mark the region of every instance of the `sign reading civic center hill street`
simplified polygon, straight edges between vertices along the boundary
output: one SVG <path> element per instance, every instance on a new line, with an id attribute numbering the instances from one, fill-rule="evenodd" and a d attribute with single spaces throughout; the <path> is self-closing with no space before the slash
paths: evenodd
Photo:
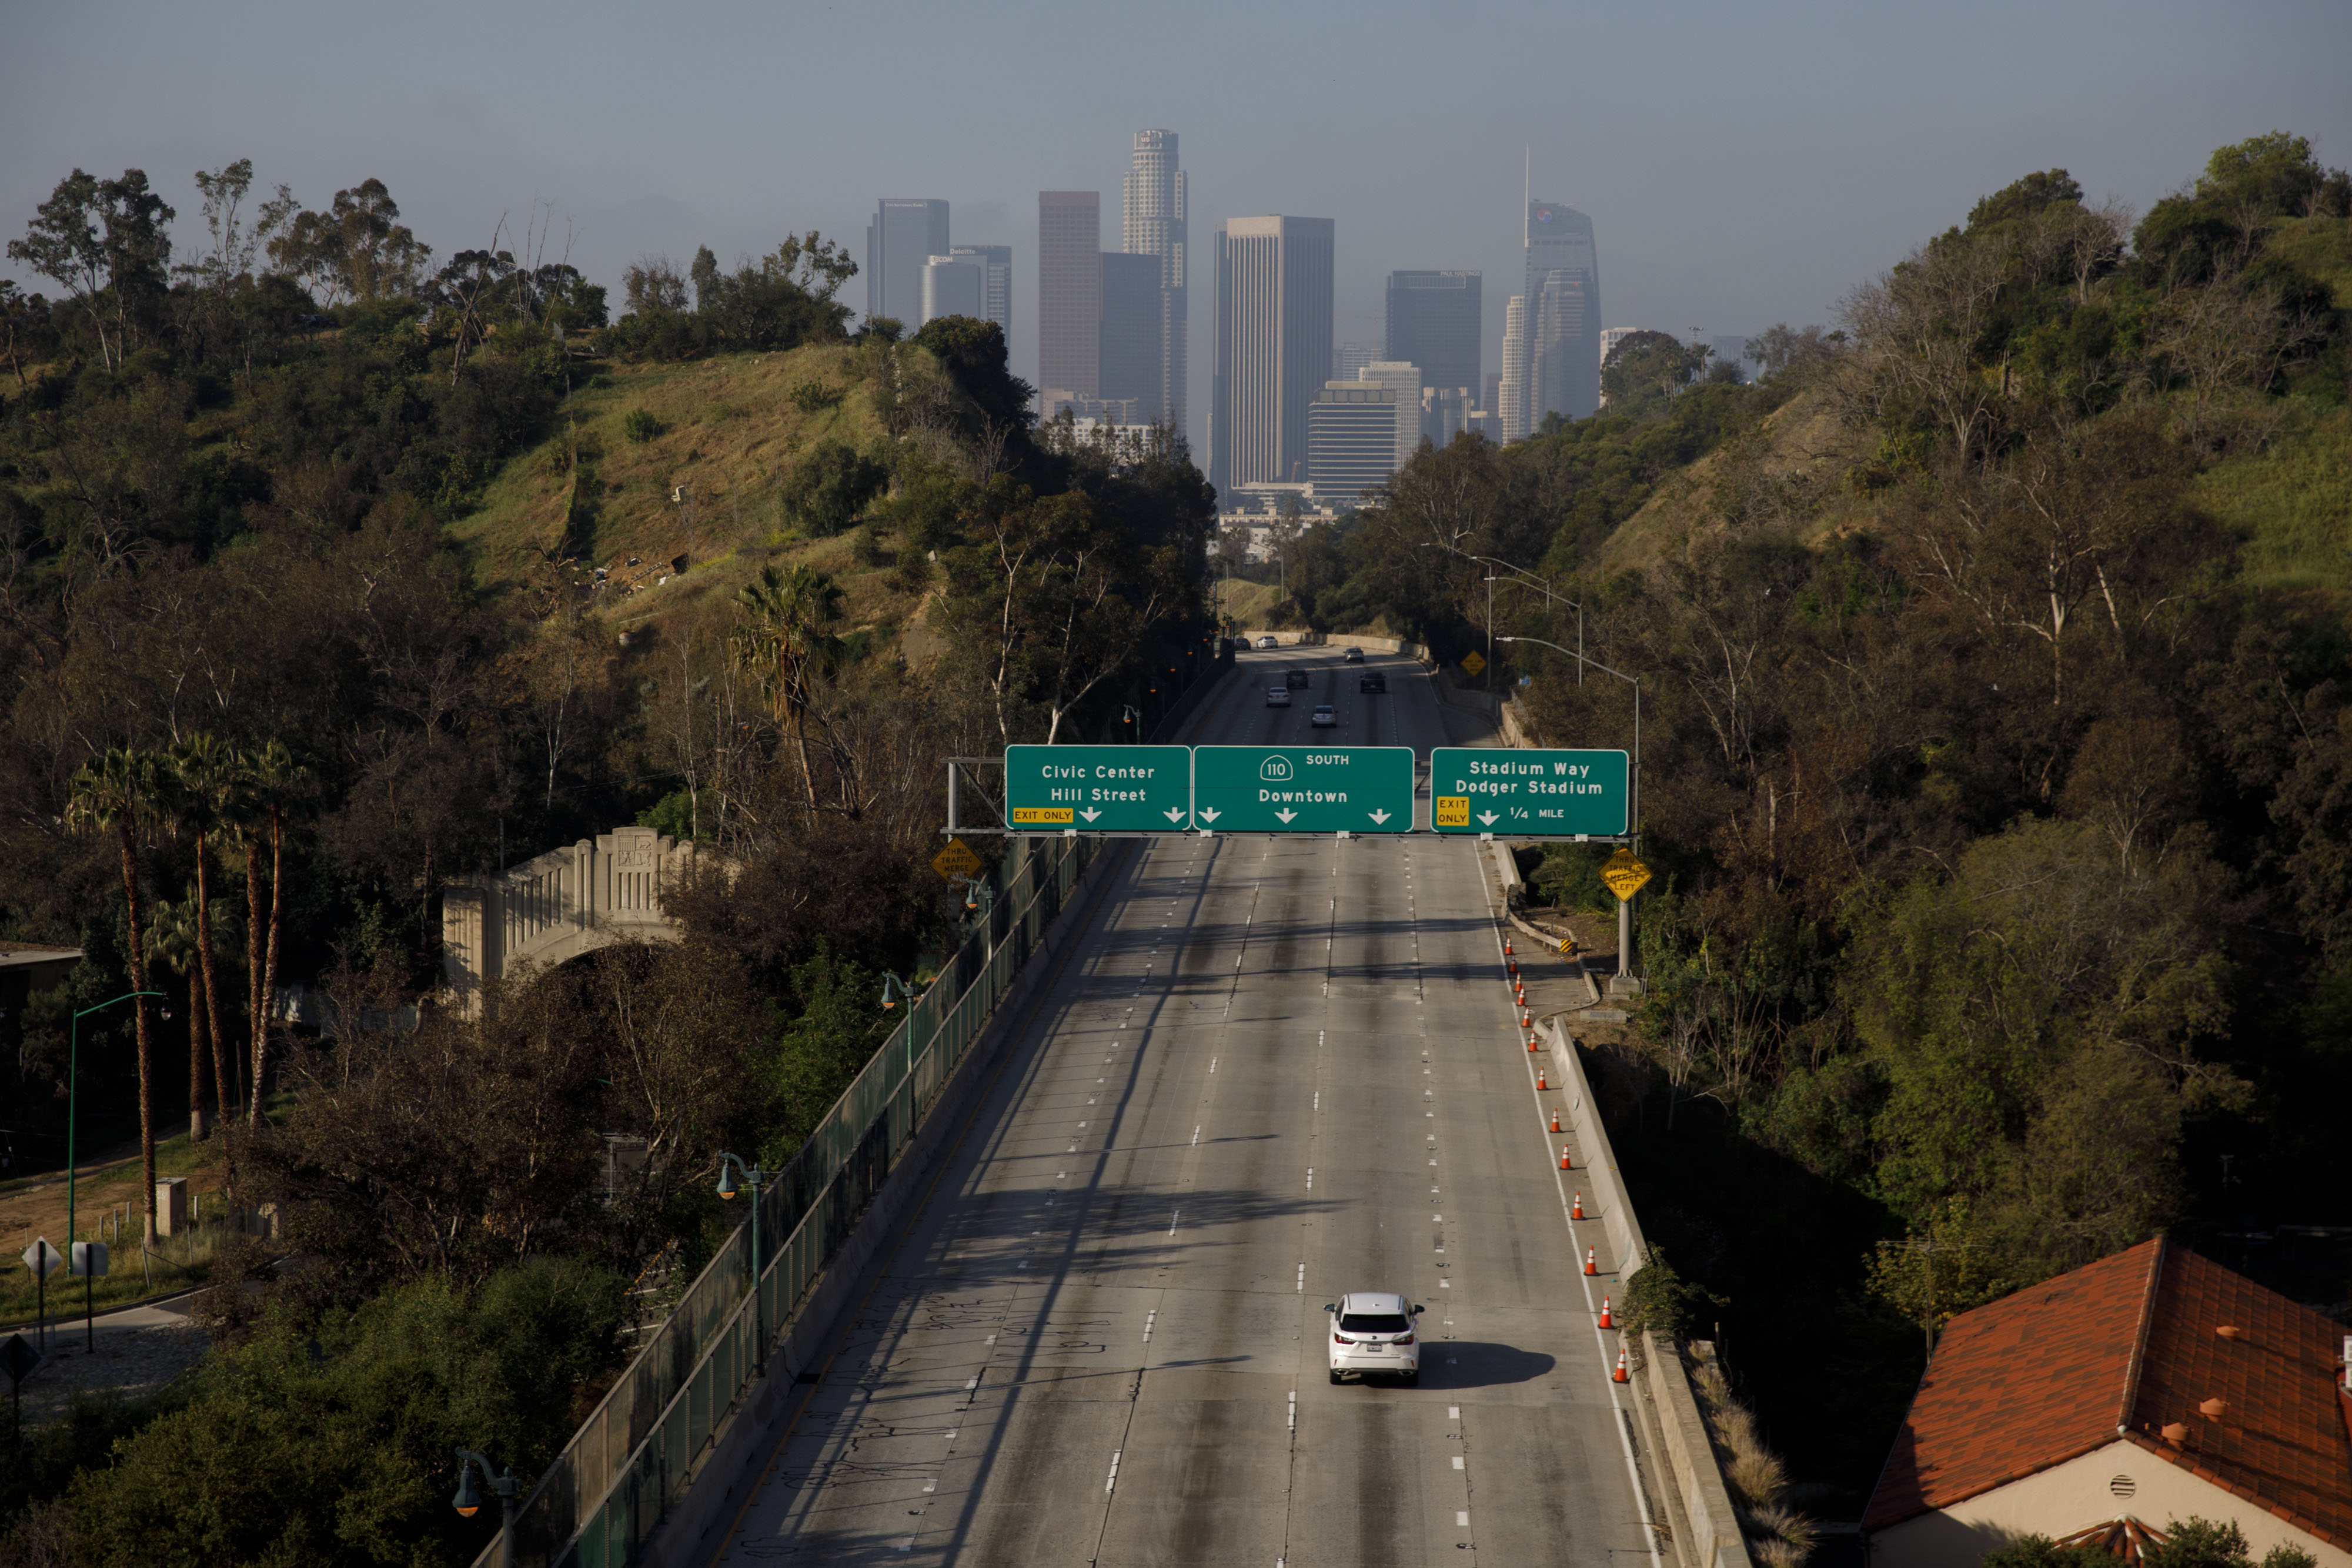
<path id="1" fill-rule="evenodd" d="M 1192 755 L 1181 746 L 1017 745 L 1005 748 L 1007 826 L 1014 831 L 1099 832 L 1184 831 L 1191 824 Z"/>
<path id="2" fill-rule="evenodd" d="M 1413 829 L 1414 758 L 1411 747 L 1194 747 L 1194 823 L 1212 832 L 1406 833 Z"/>
<path id="3" fill-rule="evenodd" d="M 1516 749 L 1497 748 L 1435 748 L 1432 758 L 1433 827 L 1441 833 L 1618 836 L 1629 831 L 1628 754 L 1622 750 Z"/>

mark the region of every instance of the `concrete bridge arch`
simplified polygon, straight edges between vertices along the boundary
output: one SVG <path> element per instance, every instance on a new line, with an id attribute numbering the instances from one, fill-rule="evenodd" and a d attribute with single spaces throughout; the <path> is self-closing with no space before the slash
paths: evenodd
<path id="1" fill-rule="evenodd" d="M 663 909 L 663 893 L 677 886 L 693 864 L 695 850 L 649 828 L 625 827 L 547 852 L 504 873 L 447 882 L 444 894 L 444 978 L 451 1004 L 465 1017 L 479 1015 L 485 987 L 524 962 L 550 967 L 599 947 L 624 941 L 677 940 L 680 929 Z"/>

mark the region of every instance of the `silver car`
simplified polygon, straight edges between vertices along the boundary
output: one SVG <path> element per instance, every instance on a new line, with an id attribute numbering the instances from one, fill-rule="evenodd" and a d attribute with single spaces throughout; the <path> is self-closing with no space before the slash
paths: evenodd
<path id="1" fill-rule="evenodd" d="M 1310 717 L 1310 727 L 1332 727 L 1337 726 L 1336 710 L 1331 705 L 1318 705 L 1312 711 Z"/>
<path id="2" fill-rule="evenodd" d="M 1291 706 L 1290 688 L 1286 685 L 1266 688 L 1265 706 L 1269 707 L 1287 707 Z"/>
<path id="3" fill-rule="evenodd" d="M 1350 1372 L 1359 1375 L 1381 1375 L 1399 1377 L 1406 1386 L 1417 1386 L 1419 1347 L 1415 1319 L 1425 1309 L 1396 1292 L 1350 1292 L 1325 1308 L 1330 1318 L 1329 1381 L 1339 1385 Z"/>
<path id="4" fill-rule="evenodd" d="M 1279 645 L 1278 640 L 1276 636 L 1269 634 L 1260 636 L 1257 642 L 1258 648 L 1265 650 L 1276 649 Z"/>

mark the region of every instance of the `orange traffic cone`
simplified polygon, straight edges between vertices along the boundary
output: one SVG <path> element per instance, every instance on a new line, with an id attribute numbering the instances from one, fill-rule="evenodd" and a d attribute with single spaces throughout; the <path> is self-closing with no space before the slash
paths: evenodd
<path id="1" fill-rule="evenodd" d="M 1539 1067 L 1538 1088 L 1539 1092 L 1548 1092 L 1547 1071 Z"/>
<path id="2" fill-rule="evenodd" d="M 1600 1314 L 1598 1326 L 1602 1329 L 1611 1329 L 1614 1328 L 1611 1307 L 1611 1298 L 1604 1296 Z"/>
<path id="3" fill-rule="evenodd" d="M 1563 1130 L 1560 1124 L 1560 1117 L 1559 1110 L 1555 1107 L 1551 1114 L 1550 1131 L 1556 1134 Z"/>
<path id="4" fill-rule="evenodd" d="M 1531 1011 L 1522 1007 L 1521 1028 L 1531 1028 L 1532 1024 Z"/>
<path id="5" fill-rule="evenodd" d="M 1536 1036 L 1530 1033 L 1527 1043 L 1528 1049 L 1531 1053 L 1535 1052 L 1539 1049 Z"/>
<path id="6" fill-rule="evenodd" d="M 1575 1220 L 1582 1220 L 1586 1218 L 1581 1207 L 1580 1189 L 1575 1192 L 1572 1202 L 1570 1218 Z"/>
<path id="7" fill-rule="evenodd" d="M 1570 1149 L 1564 1145 L 1561 1150 L 1559 1169 L 1567 1170 L 1571 1168 Z"/>
<path id="8" fill-rule="evenodd" d="M 1612 1381 L 1621 1384 L 1629 1383 L 1626 1352 L 1621 1349 L 1618 1364 L 1612 1375 Z"/>
<path id="9" fill-rule="evenodd" d="M 1511 940 L 1507 935 L 1505 945 L 1505 950 L 1507 957 L 1512 955 L 1513 949 Z"/>
<path id="10" fill-rule="evenodd" d="M 1588 1276 L 1596 1276 L 1598 1272 L 1595 1259 L 1595 1250 L 1589 1246 L 1584 1267 L 1584 1273 Z"/>

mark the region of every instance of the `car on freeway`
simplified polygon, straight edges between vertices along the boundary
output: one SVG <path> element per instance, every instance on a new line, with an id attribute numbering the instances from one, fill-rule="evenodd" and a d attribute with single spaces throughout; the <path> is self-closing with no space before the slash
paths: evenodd
<path id="1" fill-rule="evenodd" d="M 1349 646 L 1343 653 L 1342 660 L 1343 664 L 1360 664 L 1364 663 L 1364 654 L 1360 647 Z"/>
<path id="2" fill-rule="evenodd" d="M 1366 694 L 1384 695 L 1387 689 L 1384 671 L 1368 670 L 1360 675 L 1359 685 L 1360 692 Z"/>
<path id="3" fill-rule="evenodd" d="M 1286 672 L 1286 679 L 1288 686 L 1297 689 L 1307 689 L 1311 685 L 1311 678 L 1308 672 L 1301 669 L 1292 669 Z"/>
<path id="4" fill-rule="evenodd" d="M 1269 707 L 1287 707 L 1291 706 L 1290 688 L 1286 685 L 1267 687 L 1265 697 L 1265 706 Z"/>
<path id="5" fill-rule="evenodd" d="M 1329 1382 L 1339 1384 L 1351 1372 L 1360 1378 L 1379 1375 L 1397 1376 L 1407 1386 L 1417 1385 L 1419 1352 L 1415 1319 L 1425 1309 L 1393 1292 L 1357 1291 L 1325 1306 L 1330 1319 Z"/>
<path id="6" fill-rule="evenodd" d="M 1278 639 L 1270 633 L 1260 636 L 1257 642 L 1257 647 L 1262 650 L 1271 650 L 1279 647 Z"/>
<path id="7" fill-rule="evenodd" d="M 1333 727 L 1337 725 L 1336 711 L 1332 705 L 1318 705 L 1312 711 L 1310 717 L 1310 725 L 1314 727 Z"/>

